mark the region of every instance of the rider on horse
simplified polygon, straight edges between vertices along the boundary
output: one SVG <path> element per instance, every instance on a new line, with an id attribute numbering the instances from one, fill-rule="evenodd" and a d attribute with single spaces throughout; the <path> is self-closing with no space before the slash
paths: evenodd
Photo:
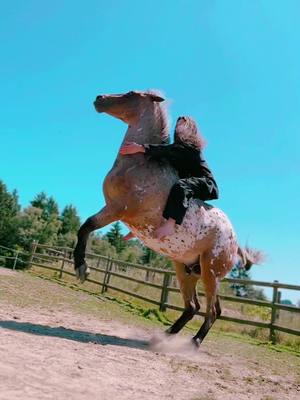
<path id="1" fill-rule="evenodd" d="M 217 185 L 212 173 L 203 157 L 202 152 L 205 143 L 198 130 L 195 121 L 189 117 L 184 116 L 178 118 L 175 129 L 173 144 L 150 144 L 140 145 L 133 142 L 126 144 L 121 148 L 120 153 L 124 155 L 139 153 L 144 153 L 149 159 L 158 161 L 165 160 L 169 162 L 177 171 L 180 179 L 172 186 L 163 214 L 166 222 L 157 229 L 155 235 L 159 239 L 175 232 L 175 224 L 181 225 L 191 198 L 197 198 L 203 201 L 217 199 L 219 194 Z M 130 233 L 124 238 L 129 239 L 134 236 Z"/>

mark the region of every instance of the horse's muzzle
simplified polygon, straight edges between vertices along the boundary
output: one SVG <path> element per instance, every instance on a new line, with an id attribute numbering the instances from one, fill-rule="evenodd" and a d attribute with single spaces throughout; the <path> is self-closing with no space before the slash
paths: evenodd
<path id="1" fill-rule="evenodd" d="M 101 106 L 101 102 L 96 98 L 96 99 L 93 104 L 94 104 L 94 106 L 97 112 L 101 113 L 102 111 L 103 113 L 103 110 Z"/>

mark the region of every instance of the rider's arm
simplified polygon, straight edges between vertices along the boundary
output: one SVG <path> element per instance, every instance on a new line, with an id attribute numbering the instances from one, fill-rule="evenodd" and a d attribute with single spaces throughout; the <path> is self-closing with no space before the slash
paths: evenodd
<path id="1" fill-rule="evenodd" d="M 186 162 L 188 157 L 189 160 L 191 155 L 194 151 L 190 147 L 174 143 L 172 144 L 147 144 L 141 145 L 134 142 L 129 142 L 131 143 L 126 143 L 121 147 L 120 152 L 121 155 L 129 155 L 139 153 L 144 153 L 152 159 L 159 160 L 164 159 L 172 163 L 180 164 Z"/>
<path id="2" fill-rule="evenodd" d="M 207 163 L 202 156 L 201 152 L 190 146 L 174 143 L 170 145 L 161 144 L 159 145 L 144 145 L 145 151 L 145 155 L 149 155 L 150 158 L 157 160 L 164 159 L 170 162 L 177 170 L 180 174 L 182 178 L 195 178 L 193 184 L 197 186 L 198 184 L 204 198 L 202 200 L 210 200 L 218 198 L 218 187 L 213 175 Z"/>
<path id="3" fill-rule="evenodd" d="M 172 163 L 179 163 L 184 162 L 185 158 L 189 155 L 190 151 L 186 146 L 179 145 L 179 144 L 174 143 L 172 144 L 144 144 L 145 151 L 145 155 L 149 156 L 152 159 L 158 160 L 165 159 Z"/>

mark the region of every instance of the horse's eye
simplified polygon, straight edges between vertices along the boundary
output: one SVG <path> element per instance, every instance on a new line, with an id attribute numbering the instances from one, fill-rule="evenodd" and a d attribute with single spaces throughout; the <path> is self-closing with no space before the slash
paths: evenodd
<path id="1" fill-rule="evenodd" d="M 127 93 L 126 96 L 128 96 L 128 97 L 133 95 L 134 93 L 134 91 L 131 91 Z"/>

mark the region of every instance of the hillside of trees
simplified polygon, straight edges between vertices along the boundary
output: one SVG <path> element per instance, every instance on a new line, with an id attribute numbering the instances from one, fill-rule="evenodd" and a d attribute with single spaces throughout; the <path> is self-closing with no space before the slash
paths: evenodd
<path id="1" fill-rule="evenodd" d="M 52 246 L 61 246 L 74 247 L 76 243 L 77 232 L 80 226 L 81 222 L 75 206 L 71 204 L 65 206 L 61 212 L 55 199 L 43 192 L 39 193 L 35 196 L 27 207 L 23 208 L 19 204 L 17 191 L 9 192 L 4 182 L 0 180 L 0 246 L 4 246 L 9 248 L 29 251 L 33 241 L 37 241 L 41 244 L 46 244 Z M 150 265 L 159 268 L 172 268 L 171 261 L 164 257 L 155 253 L 150 249 L 142 245 L 140 241 L 135 239 L 128 241 L 123 240 L 122 228 L 120 223 L 116 221 L 105 235 L 98 231 L 91 235 L 88 246 L 90 251 L 122 260 L 133 263 L 138 263 Z M 249 286 L 235 284 L 230 288 L 237 296 L 264 299 L 265 297 L 263 291 Z M 234 278 L 250 279 L 250 273 L 236 265 L 233 269 L 230 276 Z"/>

